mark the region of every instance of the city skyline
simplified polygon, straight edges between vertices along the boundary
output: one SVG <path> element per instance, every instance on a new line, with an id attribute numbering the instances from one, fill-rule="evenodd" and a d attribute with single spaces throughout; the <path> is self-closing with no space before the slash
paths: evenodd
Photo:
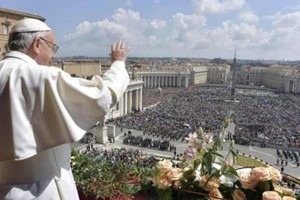
<path id="1" fill-rule="evenodd" d="M 187 1 L 173 0 L 155 0 L 151 1 L 125 0 L 111 0 L 101 4 L 95 0 L 86 1 L 72 0 L 59 1 L 55 0 L 43 2 L 36 0 L 21 1 L 13 0 L 8 1 L 0 0 L 1 7 L 39 15 L 46 18 L 46 22 L 55 32 L 60 49 L 56 56 L 59 57 L 76 56 L 103 57 L 108 56 L 111 43 L 120 39 L 125 41 L 130 47 L 129 57 L 175 57 L 214 58 L 231 59 L 236 49 L 238 59 L 246 59 L 255 60 L 259 59 L 270 60 L 300 60 L 300 47 L 296 44 L 300 42 L 300 2 L 296 0 L 266 0 L 262 1 L 256 0 L 191 0 Z"/>

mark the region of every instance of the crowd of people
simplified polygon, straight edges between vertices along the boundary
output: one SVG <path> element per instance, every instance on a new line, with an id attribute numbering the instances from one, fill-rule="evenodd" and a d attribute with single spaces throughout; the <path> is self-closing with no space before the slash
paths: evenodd
<path id="1" fill-rule="evenodd" d="M 128 166 L 135 166 L 150 167 L 150 168 L 155 166 L 157 162 L 157 158 L 155 156 L 151 155 L 146 155 L 142 152 L 140 150 L 130 149 L 121 148 L 121 149 L 114 148 L 110 149 L 103 149 L 95 148 L 93 145 L 91 149 L 89 145 L 85 146 L 87 147 L 83 153 L 92 157 L 94 157 L 100 161 L 107 161 L 113 163 L 121 162 Z"/>
<path id="2" fill-rule="evenodd" d="M 277 159 L 277 165 L 279 165 L 283 166 L 284 164 L 286 167 L 289 161 L 295 162 L 295 164 L 296 164 L 298 168 L 300 164 L 299 160 L 300 156 L 300 152 L 293 151 L 287 150 L 282 150 L 276 149 Z"/>
<path id="3" fill-rule="evenodd" d="M 123 144 L 131 145 L 146 148 L 150 148 L 163 151 L 171 151 L 176 152 L 176 148 L 175 145 L 172 145 L 169 140 L 163 140 L 163 141 L 156 139 L 146 137 L 129 135 L 123 139 Z"/>
<path id="4" fill-rule="evenodd" d="M 201 126 L 206 132 L 210 132 L 217 136 L 220 132 L 224 121 L 227 116 L 231 115 L 236 128 L 234 134 L 234 138 L 236 142 L 242 144 L 244 140 L 249 144 L 258 145 L 266 147 L 281 147 L 283 148 L 292 147 L 300 149 L 300 125 L 297 121 L 300 116 L 300 111 L 298 105 L 300 99 L 299 95 L 270 91 L 266 89 L 255 90 L 253 89 L 236 89 L 235 101 L 232 101 L 230 88 L 225 86 L 221 87 L 203 86 L 196 85 L 188 88 L 173 88 L 163 89 L 159 92 L 155 89 L 148 89 L 143 92 L 143 99 L 146 103 L 144 106 L 149 108 L 143 110 L 143 112 L 132 113 L 125 116 L 114 119 L 120 126 L 133 129 L 142 130 L 145 136 L 149 136 L 161 138 L 161 140 L 170 140 L 183 141 L 188 134 L 195 131 Z M 152 98 L 152 104 L 158 104 L 154 107 L 150 107 Z"/>

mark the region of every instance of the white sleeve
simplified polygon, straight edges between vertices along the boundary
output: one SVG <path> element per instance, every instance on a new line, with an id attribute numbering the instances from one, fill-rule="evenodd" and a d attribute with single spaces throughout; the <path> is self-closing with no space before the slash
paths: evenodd
<path id="1" fill-rule="evenodd" d="M 125 91 L 129 83 L 129 77 L 126 69 L 125 68 L 125 63 L 121 61 L 114 61 L 109 70 L 104 74 L 102 78 L 98 76 L 94 76 L 93 79 L 98 82 L 99 85 L 107 85 L 110 90 L 112 94 L 113 102 L 112 106 L 118 101 Z"/>
<path id="2" fill-rule="evenodd" d="M 91 80 L 80 79 L 71 77 L 69 74 L 57 68 L 30 65 L 11 68 L 15 72 L 6 74 L 11 78 L 2 81 L 6 89 L 2 95 L 7 98 L 1 105 L 1 110 L 0 123 L 2 138 L 0 143 L 6 151 L 0 151 L 0 160 L 21 160 L 58 145 L 78 141 L 84 134 L 88 130 L 98 121 L 104 118 L 109 109 L 109 107 L 119 99 L 128 86 L 129 80 L 128 74 L 125 68 L 124 62 L 116 61 L 112 65 L 102 78 L 98 76 Z"/>

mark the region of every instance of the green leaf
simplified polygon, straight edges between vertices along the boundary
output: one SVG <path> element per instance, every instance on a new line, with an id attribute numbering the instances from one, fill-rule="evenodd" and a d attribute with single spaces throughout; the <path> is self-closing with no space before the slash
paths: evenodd
<path id="1" fill-rule="evenodd" d="M 203 158 L 202 166 L 205 167 L 205 168 L 208 172 L 209 174 L 212 170 L 212 163 L 213 165 L 212 158 L 212 154 L 210 153 L 206 153 Z"/>
<path id="2" fill-rule="evenodd" d="M 136 184 L 122 184 L 120 187 L 121 191 L 127 194 L 135 194 L 139 191 L 141 190 L 141 186 Z"/>
<path id="3" fill-rule="evenodd" d="M 194 162 L 194 170 L 193 171 L 197 169 L 201 163 L 201 160 L 200 159 L 196 159 Z"/>
<path id="4" fill-rule="evenodd" d="M 221 158 L 223 158 L 225 157 L 221 154 L 215 151 L 212 151 L 211 154 L 215 155 Z"/>

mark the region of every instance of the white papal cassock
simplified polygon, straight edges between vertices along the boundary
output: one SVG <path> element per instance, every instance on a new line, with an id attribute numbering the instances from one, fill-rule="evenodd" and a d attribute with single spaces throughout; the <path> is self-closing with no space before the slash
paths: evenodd
<path id="1" fill-rule="evenodd" d="M 123 61 L 115 61 L 103 77 L 96 75 L 90 80 L 72 77 L 67 73 L 58 68 L 39 65 L 30 57 L 20 52 L 13 51 L 8 53 L 0 64 L 0 199 L 23 200 L 31 199 L 52 200 L 77 200 L 78 196 L 70 165 L 70 143 L 77 141 L 98 121 L 103 119 L 109 108 L 117 102 L 128 86 L 129 78 Z"/>

